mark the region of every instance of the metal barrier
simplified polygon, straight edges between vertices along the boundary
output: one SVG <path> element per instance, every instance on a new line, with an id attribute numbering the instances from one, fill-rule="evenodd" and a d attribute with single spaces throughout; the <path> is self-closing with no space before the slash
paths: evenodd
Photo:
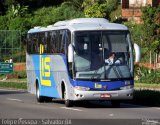
<path id="1" fill-rule="evenodd" d="M 22 62 L 22 58 L 24 54 L 25 51 L 22 51 L 21 33 L 21 31 L 17 30 L 0 30 L 0 62 L 5 62 L 7 59 L 7 62 L 10 62 L 12 59 L 12 62 Z M 23 61 L 25 61 L 24 59 Z"/>

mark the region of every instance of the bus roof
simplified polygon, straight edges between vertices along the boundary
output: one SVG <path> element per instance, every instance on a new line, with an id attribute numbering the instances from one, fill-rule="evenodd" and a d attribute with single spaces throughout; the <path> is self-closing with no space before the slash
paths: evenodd
<path id="1" fill-rule="evenodd" d="M 50 25 L 46 27 L 35 27 L 29 30 L 28 33 L 32 33 L 39 32 L 55 30 L 60 29 L 69 29 L 71 31 L 80 31 L 97 30 L 127 30 L 129 29 L 125 26 L 121 24 L 111 23 L 106 19 L 102 18 L 79 18 L 75 19 L 63 21 L 60 21 L 54 24 L 55 25 Z"/>

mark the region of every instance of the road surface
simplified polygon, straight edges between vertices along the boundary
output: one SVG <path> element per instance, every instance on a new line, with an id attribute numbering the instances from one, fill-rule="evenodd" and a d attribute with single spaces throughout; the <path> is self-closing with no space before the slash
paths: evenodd
<path id="1" fill-rule="evenodd" d="M 44 103 L 37 103 L 35 95 L 30 94 L 25 91 L 11 90 L 4 89 L 0 89 L 0 119 L 54 119 L 69 119 L 73 120 L 72 123 L 80 124 L 90 124 L 88 123 L 96 124 L 100 124 L 98 125 L 105 124 L 102 122 L 109 123 L 114 121 L 119 125 L 121 125 L 118 123 L 123 123 L 123 125 L 125 125 L 123 120 L 125 120 L 125 123 L 136 124 L 137 120 L 141 125 L 144 121 L 144 123 L 151 122 L 149 125 L 153 122 L 156 122 L 156 125 L 160 125 L 160 107 L 150 107 L 135 105 L 125 104 L 121 104 L 121 108 L 112 108 L 110 103 L 108 102 L 101 102 L 103 103 L 95 102 L 91 102 L 88 104 L 77 104 L 76 106 L 69 108 L 65 107 L 65 105 L 60 101 L 56 101 Z M 8 123 L 5 121 L 3 121 L 3 124 Z M 72 121 L 67 121 L 67 125 L 68 124 Z M 49 124 L 49 122 L 45 121 L 47 122 L 43 124 Z M 157 120 L 159 121 L 155 121 L 155 119 Z M 1 123 L 2 125 L 2 120 Z"/>

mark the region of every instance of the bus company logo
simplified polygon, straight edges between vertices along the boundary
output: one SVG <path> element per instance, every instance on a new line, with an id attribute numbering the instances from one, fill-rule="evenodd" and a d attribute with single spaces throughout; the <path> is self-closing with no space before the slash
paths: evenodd
<path id="1" fill-rule="evenodd" d="M 46 86 L 51 86 L 51 80 L 49 80 L 50 74 L 50 64 L 49 66 L 50 61 L 50 57 L 46 57 L 48 56 L 44 57 L 42 55 L 44 52 L 44 45 L 40 44 L 40 77 L 41 85 Z"/>
<path id="2" fill-rule="evenodd" d="M 95 88 L 102 88 L 102 85 L 97 83 L 95 83 Z"/>

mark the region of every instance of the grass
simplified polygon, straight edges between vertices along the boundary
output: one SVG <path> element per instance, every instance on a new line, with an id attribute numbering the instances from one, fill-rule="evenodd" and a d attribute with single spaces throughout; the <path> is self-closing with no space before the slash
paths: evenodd
<path id="1" fill-rule="evenodd" d="M 140 83 L 136 83 L 134 84 L 135 88 L 139 88 L 150 89 L 160 89 L 160 84 L 152 84 Z"/>
<path id="2" fill-rule="evenodd" d="M 0 82 L 0 87 L 5 88 L 9 88 L 18 89 L 22 89 L 27 90 L 27 83 L 25 82 Z"/>

